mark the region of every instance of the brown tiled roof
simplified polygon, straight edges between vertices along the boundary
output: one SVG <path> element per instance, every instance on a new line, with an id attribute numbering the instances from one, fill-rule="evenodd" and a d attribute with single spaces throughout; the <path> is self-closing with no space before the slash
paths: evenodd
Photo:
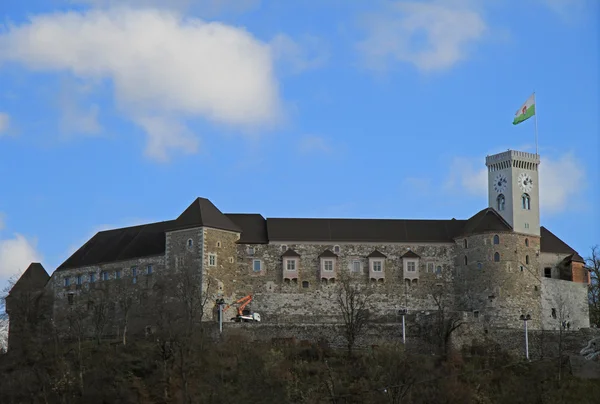
<path id="1" fill-rule="evenodd" d="M 540 229 L 541 240 L 540 243 L 540 252 L 556 253 L 573 254 L 572 261 L 579 262 L 585 262 L 585 260 L 572 248 L 564 242 L 551 232 L 542 226 Z"/>
<path id="2" fill-rule="evenodd" d="M 175 230 L 198 227 L 207 227 L 237 232 L 241 231 L 240 227 L 233 223 L 232 220 L 222 213 L 212 202 L 205 198 L 197 198 L 173 223 L 173 227 L 169 230 Z"/>
<path id="3" fill-rule="evenodd" d="M 337 255 L 328 249 L 326 249 L 317 257 L 320 258 L 336 258 L 339 256 Z"/>
<path id="4" fill-rule="evenodd" d="M 417 254 L 411 250 L 408 250 L 406 253 L 401 256 L 401 258 L 421 258 L 420 255 Z"/>
<path id="5" fill-rule="evenodd" d="M 295 251 L 291 249 L 287 249 L 282 255 L 282 257 L 300 257 L 300 254 L 299 254 Z"/>
<path id="6" fill-rule="evenodd" d="M 387 256 L 380 252 L 381 251 L 375 250 L 368 255 L 367 254 L 367 258 L 387 258 Z"/>
<path id="7" fill-rule="evenodd" d="M 467 220 L 348 219 L 282 218 L 265 218 L 259 214 L 224 214 L 206 198 L 197 198 L 177 219 L 173 220 L 100 232 L 93 237 L 62 264 L 58 267 L 57 271 L 65 269 L 164 254 L 165 250 L 165 232 L 173 230 L 203 226 L 241 232 L 240 244 L 266 244 L 271 241 L 288 242 L 330 242 L 417 243 L 452 243 L 456 237 L 473 233 L 513 231 L 510 226 L 493 208 L 485 208 Z M 541 231 L 541 252 L 575 253 L 574 260 L 583 260 L 575 251 L 542 226 Z"/>
<path id="8" fill-rule="evenodd" d="M 46 271 L 40 263 L 31 263 L 25 271 L 10 290 L 9 295 L 16 293 L 27 291 L 28 292 L 40 290 L 44 287 L 50 278 L 50 277 Z"/>
<path id="9" fill-rule="evenodd" d="M 348 242 L 452 242 L 455 235 L 462 227 L 465 221 L 451 220 L 415 220 L 393 219 L 340 219 L 288 218 L 267 218 L 267 230 L 270 241 L 286 241 L 325 242 L 329 241 Z"/>
<path id="10" fill-rule="evenodd" d="M 467 220 L 462 231 L 458 235 L 462 235 L 477 234 L 489 232 L 501 232 L 512 231 L 512 228 L 509 223 L 504 220 L 493 208 L 487 208 L 482 210 Z"/>
<path id="11" fill-rule="evenodd" d="M 226 216 L 241 229 L 241 236 L 238 243 L 249 244 L 267 244 L 268 242 L 266 220 L 261 214 L 231 214 L 227 213 Z"/>

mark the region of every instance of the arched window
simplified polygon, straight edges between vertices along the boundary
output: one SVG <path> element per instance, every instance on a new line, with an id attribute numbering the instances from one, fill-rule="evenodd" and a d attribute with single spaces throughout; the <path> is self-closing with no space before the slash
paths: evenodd
<path id="1" fill-rule="evenodd" d="M 526 255 L 525 260 L 527 265 L 529 265 L 529 255 Z"/>
<path id="2" fill-rule="evenodd" d="M 505 198 L 503 194 L 499 194 L 497 198 L 497 210 L 499 211 L 503 211 L 505 208 Z"/>
<path id="3" fill-rule="evenodd" d="M 464 247 L 465 249 L 468 248 L 468 243 L 467 239 L 464 239 Z"/>
<path id="4" fill-rule="evenodd" d="M 525 240 L 525 246 L 528 247 L 529 246 L 529 242 L 527 237 Z"/>
<path id="5" fill-rule="evenodd" d="M 468 260 L 467 256 L 464 256 L 464 265 L 468 265 Z"/>
<path id="6" fill-rule="evenodd" d="M 499 243 L 499 237 L 498 235 L 494 235 L 493 240 L 493 244 L 498 245 Z"/>
<path id="7" fill-rule="evenodd" d="M 193 247 L 193 241 L 192 239 L 188 239 L 187 242 L 187 247 L 189 248 Z"/>
<path id="8" fill-rule="evenodd" d="M 500 254 L 497 252 L 495 252 L 494 257 L 494 262 L 499 262 L 500 260 Z"/>
<path id="9" fill-rule="evenodd" d="M 531 209 L 531 205 L 530 196 L 526 193 L 525 192 L 522 196 L 522 208 L 525 210 L 529 210 Z"/>

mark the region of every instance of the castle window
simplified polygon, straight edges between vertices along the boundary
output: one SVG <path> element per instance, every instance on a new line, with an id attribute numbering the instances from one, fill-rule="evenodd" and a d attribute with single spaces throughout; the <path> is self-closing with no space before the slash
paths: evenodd
<path id="1" fill-rule="evenodd" d="M 504 211 L 505 209 L 505 198 L 503 194 L 499 194 L 497 198 L 497 210 L 500 211 Z"/>
<path id="2" fill-rule="evenodd" d="M 329 271 L 329 272 L 333 271 L 333 260 L 323 260 L 323 270 L 325 271 Z"/>
<path id="3" fill-rule="evenodd" d="M 289 271 L 296 271 L 296 260 L 294 259 L 289 259 L 287 260 L 286 261 L 286 269 Z"/>
<path id="4" fill-rule="evenodd" d="M 467 256 L 464 256 L 464 264 L 465 266 L 468 265 L 468 260 Z"/>
<path id="5" fill-rule="evenodd" d="M 552 308 L 551 311 L 551 315 L 553 319 L 556 319 L 557 317 L 556 308 Z"/>
<path id="6" fill-rule="evenodd" d="M 193 241 L 191 238 L 187 240 L 187 246 L 188 248 L 192 248 L 193 246 Z"/>
<path id="7" fill-rule="evenodd" d="M 522 196 L 522 208 L 525 210 L 530 210 L 531 206 L 530 205 L 530 196 L 526 193 L 525 192 Z"/>
<path id="8" fill-rule="evenodd" d="M 439 275 L 441 275 L 442 271 L 442 267 L 441 266 L 437 266 L 436 270 L 436 274 Z"/>
<path id="9" fill-rule="evenodd" d="M 497 252 L 495 252 L 494 257 L 494 262 L 500 262 L 500 254 Z"/>
<path id="10" fill-rule="evenodd" d="M 69 305 L 73 305 L 74 301 L 74 295 L 73 293 L 69 293 L 68 296 L 68 303 Z"/>
<path id="11" fill-rule="evenodd" d="M 234 258 L 233 257 L 229 257 L 229 263 L 234 263 Z"/>
<path id="12" fill-rule="evenodd" d="M 307 281 L 303 281 L 302 284 L 302 288 L 309 288 L 309 282 Z"/>
<path id="13" fill-rule="evenodd" d="M 255 248 L 253 247 L 248 247 L 247 250 L 247 254 L 251 256 L 255 254 Z"/>
<path id="14" fill-rule="evenodd" d="M 136 268 L 135 266 L 131 268 L 132 276 L 132 283 L 136 284 L 137 282 L 137 266 Z"/>
<path id="15" fill-rule="evenodd" d="M 468 240 L 466 239 L 464 239 L 464 248 L 467 249 L 468 247 Z"/>
<path id="16" fill-rule="evenodd" d="M 529 255 L 526 255 L 525 260 L 526 265 L 529 265 Z"/>
<path id="17" fill-rule="evenodd" d="M 477 269 L 481 270 L 482 268 L 482 264 L 483 263 L 479 262 L 477 264 Z"/>
<path id="18" fill-rule="evenodd" d="M 281 247 L 281 251 L 283 252 L 287 251 L 288 248 L 287 245 L 282 245 Z"/>
<path id="19" fill-rule="evenodd" d="M 221 241 L 217 241 L 216 246 L 218 248 L 222 247 L 221 246 Z"/>
<path id="20" fill-rule="evenodd" d="M 544 276 L 548 278 L 552 278 L 552 269 L 551 267 L 547 267 L 545 268 L 544 269 Z"/>
<path id="21" fill-rule="evenodd" d="M 253 260 L 253 271 L 256 272 L 260 272 L 262 268 L 261 267 L 261 260 Z"/>
<path id="22" fill-rule="evenodd" d="M 102 280 L 104 281 L 108 281 L 109 279 L 109 275 L 107 271 L 103 271 L 101 274 Z"/>
<path id="23" fill-rule="evenodd" d="M 115 279 L 121 279 L 121 270 L 116 270 L 115 273 Z"/>
<path id="24" fill-rule="evenodd" d="M 340 246 L 339 245 L 335 245 L 334 248 L 334 253 L 339 254 L 340 250 Z"/>
<path id="25" fill-rule="evenodd" d="M 361 261 L 359 260 L 354 260 L 352 266 L 352 272 L 359 273 L 357 272 L 361 272 Z"/>
<path id="26" fill-rule="evenodd" d="M 405 278 L 405 287 L 410 287 L 411 283 L 411 280 L 407 278 Z"/>
<path id="27" fill-rule="evenodd" d="M 434 271 L 434 263 L 430 262 L 431 263 L 427 263 L 427 272 L 429 273 L 433 273 Z"/>
<path id="28" fill-rule="evenodd" d="M 479 318 L 479 311 L 475 310 L 474 312 L 473 310 L 473 316 L 475 319 Z"/>
<path id="29" fill-rule="evenodd" d="M 493 243 L 494 245 L 498 245 L 500 240 L 499 241 L 499 237 L 498 235 L 494 235 L 493 239 Z"/>
<path id="30" fill-rule="evenodd" d="M 216 261 L 217 259 L 216 254 L 209 254 L 209 266 L 216 266 Z"/>
<path id="31" fill-rule="evenodd" d="M 153 272 L 153 266 L 151 265 L 147 265 L 146 271 L 147 275 L 151 275 Z"/>
<path id="32" fill-rule="evenodd" d="M 69 277 L 65 277 L 64 280 L 64 286 L 66 287 L 70 286 L 70 279 Z"/>
<path id="33" fill-rule="evenodd" d="M 77 275 L 77 285 L 82 285 L 83 281 L 83 279 L 82 275 Z"/>
<path id="34" fill-rule="evenodd" d="M 382 261 L 373 261 L 372 264 L 372 270 L 375 272 L 381 272 L 382 270 Z"/>
<path id="35" fill-rule="evenodd" d="M 525 246 L 528 247 L 529 247 L 529 241 L 527 237 L 525 240 Z"/>
<path id="36" fill-rule="evenodd" d="M 90 283 L 94 283 L 96 279 L 95 275 L 96 275 L 95 273 L 91 273 L 89 274 L 90 278 Z"/>

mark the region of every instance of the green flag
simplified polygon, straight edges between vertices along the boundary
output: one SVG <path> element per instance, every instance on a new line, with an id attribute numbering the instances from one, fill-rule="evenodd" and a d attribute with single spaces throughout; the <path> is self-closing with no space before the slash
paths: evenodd
<path id="1" fill-rule="evenodd" d="M 514 120 L 513 121 L 513 125 L 518 124 L 526 120 L 535 115 L 535 94 L 532 94 L 527 100 L 521 107 L 520 109 L 516 111 Z"/>

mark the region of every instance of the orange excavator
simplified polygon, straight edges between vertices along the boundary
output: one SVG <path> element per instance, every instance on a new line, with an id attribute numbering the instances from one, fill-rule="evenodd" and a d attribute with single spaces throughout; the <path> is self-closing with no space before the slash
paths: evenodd
<path id="1" fill-rule="evenodd" d="M 249 308 L 248 310 L 247 307 L 251 302 L 253 298 L 252 295 L 248 295 L 230 304 L 225 306 L 223 310 L 223 313 L 233 305 L 240 305 L 235 309 L 237 309 L 237 313 L 235 317 L 231 318 L 232 321 L 239 322 L 261 322 L 260 314 L 252 312 Z"/>

